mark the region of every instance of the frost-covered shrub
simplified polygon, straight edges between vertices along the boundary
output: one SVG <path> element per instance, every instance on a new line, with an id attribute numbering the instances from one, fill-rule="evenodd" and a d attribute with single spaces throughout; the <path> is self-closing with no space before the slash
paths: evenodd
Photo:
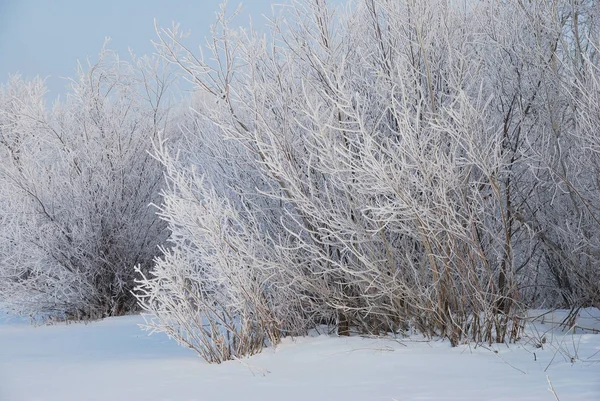
<path id="1" fill-rule="evenodd" d="M 0 260 L 0 302 L 14 312 L 39 317 L 85 319 L 124 314 L 138 308 L 132 292 L 136 265 L 147 271 L 165 237 L 165 223 L 159 219 L 149 204 L 156 201 L 161 186 L 163 169 L 149 153 L 151 142 L 167 124 L 163 95 L 166 83 L 157 66 L 141 59 L 136 66 L 120 62 L 113 53 L 103 51 L 100 61 L 86 70 L 80 68 L 77 80 L 72 81 L 66 100 L 50 108 L 45 105 L 43 81 L 26 82 L 15 76 L 0 92 Z"/>
<path id="2" fill-rule="evenodd" d="M 297 250 L 283 248 L 286 232 L 274 233 L 270 223 L 278 223 L 274 215 L 282 216 L 275 202 L 259 198 L 256 187 L 243 198 L 232 191 L 235 187 L 251 188 L 262 180 L 250 170 L 235 170 L 236 174 L 244 175 L 245 180 L 233 180 L 226 174 L 212 185 L 204 180 L 209 170 L 213 179 L 228 169 L 226 160 L 220 159 L 220 152 L 227 148 L 227 155 L 238 154 L 239 159 L 231 163 L 244 164 L 243 151 L 234 145 L 213 147 L 199 144 L 190 155 L 185 150 L 193 139 L 185 135 L 179 143 L 182 149 L 177 160 L 171 156 L 166 142 L 158 142 L 154 154 L 166 168 L 167 185 L 159 212 L 160 217 L 167 222 L 171 235 L 162 257 L 156 259 L 154 268 L 138 282 L 137 296 L 142 307 L 153 315 L 148 321 L 148 328 L 165 332 L 181 343 L 199 352 L 207 361 L 219 363 L 226 360 L 259 352 L 265 344 L 277 344 L 281 336 L 304 334 L 311 323 L 310 318 L 299 313 L 302 303 L 302 275 L 296 269 L 294 258 L 299 259 Z M 185 162 L 198 157 L 205 162 L 203 172 L 194 167 L 187 167 Z M 210 131 L 192 131 L 210 142 Z M 257 205 L 251 206 L 252 198 L 260 204 L 261 216 L 254 216 Z M 208 127 L 197 120 L 195 129 Z M 269 204 L 276 209 L 270 212 Z M 291 247 L 294 243 L 288 238 Z"/>
<path id="3" fill-rule="evenodd" d="M 167 332 L 213 362 L 252 353 L 281 336 L 301 332 L 322 323 L 334 323 L 341 335 L 354 330 L 375 334 L 414 328 L 427 335 L 448 337 L 454 344 L 467 340 L 497 342 L 516 340 L 522 327 L 519 319 L 521 306 L 547 304 L 577 306 L 597 303 L 597 255 L 598 221 L 595 212 L 598 191 L 594 177 L 598 161 L 593 134 L 596 121 L 597 26 L 592 2 L 511 2 L 483 1 L 459 5 L 440 0 L 419 1 L 365 0 L 333 11 L 321 0 L 291 3 L 272 22 L 267 37 L 251 31 L 230 30 L 223 11 L 207 52 L 217 62 L 192 55 L 176 30 L 162 31 L 159 49 L 167 60 L 182 66 L 201 92 L 201 102 L 192 106 L 196 116 L 183 125 L 189 145 L 180 152 L 161 143 L 155 154 L 167 168 L 169 180 L 160 213 L 172 231 L 169 248 L 138 287 L 141 305 L 156 316 L 148 327 Z"/>

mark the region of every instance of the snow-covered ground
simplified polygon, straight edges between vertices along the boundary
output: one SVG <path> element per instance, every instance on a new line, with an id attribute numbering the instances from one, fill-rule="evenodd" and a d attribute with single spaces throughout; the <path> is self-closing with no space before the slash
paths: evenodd
<path id="1" fill-rule="evenodd" d="M 528 325 L 531 336 L 508 348 L 504 345 L 485 347 L 462 346 L 453 348 L 445 341 L 424 341 L 416 337 L 397 341 L 391 339 L 343 338 L 319 336 L 286 340 L 279 346 L 247 359 L 216 365 L 207 365 L 191 351 L 180 347 L 162 335 L 148 336 L 136 326 L 144 321 L 138 316 L 114 318 L 85 325 L 77 324 L 36 327 L 17 321 L 0 323 L 0 401 L 124 401 L 141 400 L 148 401 L 279 400 L 342 401 L 399 400 L 556 400 L 549 388 L 549 377 L 559 400 L 600 401 L 600 336 L 595 330 L 563 332 L 549 329 L 552 315 L 545 315 L 544 324 Z M 583 310 L 579 322 L 581 327 L 600 328 L 599 310 Z"/>

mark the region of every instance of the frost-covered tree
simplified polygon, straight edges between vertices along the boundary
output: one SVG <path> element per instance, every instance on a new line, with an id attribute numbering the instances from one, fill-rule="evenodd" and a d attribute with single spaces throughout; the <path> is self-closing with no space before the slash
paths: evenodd
<path id="1" fill-rule="evenodd" d="M 163 168 L 149 153 L 152 142 L 167 125 L 166 91 L 170 78 L 156 61 L 140 59 L 131 64 L 123 63 L 113 53 L 103 50 L 99 62 L 86 69 L 80 66 L 77 79 L 72 81 L 66 100 L 48 108 L 44 101 L 45 91 L 42 80 L 24 81 L 15 76 L 0 92 L 0 251 L 0 303 L 14 312 L 44 318 L 85 319 L 124 314 L 137 308 L 132 292 L 136 265 L 146 272 L 166 236 L 166 224 L 157 217 L 150 203 L 157 201 L 163 178 Z"/>
<path id="2" fill-rule="evenodd" d="M 480 1 L 474 2 L 370 0 L 355 1 L 346 8 L 330 9 L 324 0 L 292 2 L 270 21 L 268 34 L 229 29 L 225 10 L 221 13 L 207 49 L 198 57 L 184 45 L 177 29 L 160 31 L 159 49 L 165 59 L 180 66 L 201 93 L 185 126 L 188 148 L 176 153 L 166 142 L 159 142 L 155 153 L 167 169 L 168 184 L 159 214 L 171 226 L 170 246 L 138 287 L 141 305 L 156 316 L 148 326 L 167 332 L 213 362 L 255 352 L 283 335 L 299 333 L 323 323 L 333 323 L 342 336 L 353 330 L 374 334 L 411 328 L 458 343 L 465 340 L 500 342 L 517 338 L 522 325 L 519 312 L 524 305 L 563 305 L 574 307 L 598 304 L 598 219 L 596 215 L 598 155 L 594 131 L 597 123 L 598 41 L 597 11 L 593 1 Z"/>

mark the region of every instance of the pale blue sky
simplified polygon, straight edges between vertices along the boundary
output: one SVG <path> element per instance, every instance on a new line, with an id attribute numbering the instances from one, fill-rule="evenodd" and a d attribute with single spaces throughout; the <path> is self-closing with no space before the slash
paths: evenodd
<path id="1" fill-rule="evenodd" d="M 190 44 L 199 45 L 209 33 L 209 26 L 213 22 L 221 0 L 8 0 L 0 0 L 0 82 L 6 82 L 10 74 L 18 73 L 27 78 L 36 76 L 49 77 L 46 82 L 52 98 L 65 92 L 66 81 L 59 77 L 73 76 L 78 60 L 84 61 L 89 57 L 92 61 L 96 59 L 106 37 L 111 37 L 109 48 L 126 57 L 130 47 L 138 56 L 154 52 L 151 41 L 156 39 L 153 21 L 155 17 L 161 26 L 170 27 L 173 21 L 180 23 L 182 29 L 191 31 Z M 271 3 L 282 3 L 282 0 L 247 0 L 242 2 L 244 11 L 238 19 L 238 24 L 246 24 L 251 15 L 255 25 L 264 21 L 263 14 L 271 15 Z M 241 1 L 229 0 L 229 9 L 233 10 Z"/>

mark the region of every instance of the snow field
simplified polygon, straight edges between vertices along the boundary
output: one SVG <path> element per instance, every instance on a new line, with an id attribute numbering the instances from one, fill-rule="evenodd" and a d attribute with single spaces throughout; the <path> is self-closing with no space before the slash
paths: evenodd
<path id="1" fill-rule="evenodd" d="M 34 327 L 18 320 L 0 323 L 0 401 L 179 401 L 254 400 L 258 401 L 301 400 L 389 401 L 430 400 L 555 400 L 549 388 L 548 377 L 560 400 L 600 401 L 600 335 L 595 334 L 600 327 L 598 310 L 583 310 L 578 321 L 579 328 L 567 332 L 551 328 L 551 323 L 563 318 L 564 314 L 546 315 L 535 324 L 528 325 L 527 334 L 518 344 L 477 347 L 468 344 L 452 348 L 447 341 L 428 341 L 416 336 L 404 339 L 344 338 L 322 335 L 286 340 L 278 347 L 246 359 L 215 365 L 206 364 L 192 351 L 178 346 L 162 334 L 147 336 L 138 326 L 144 319 L 139 316 L 114 318 L 92 323 Z"/>

